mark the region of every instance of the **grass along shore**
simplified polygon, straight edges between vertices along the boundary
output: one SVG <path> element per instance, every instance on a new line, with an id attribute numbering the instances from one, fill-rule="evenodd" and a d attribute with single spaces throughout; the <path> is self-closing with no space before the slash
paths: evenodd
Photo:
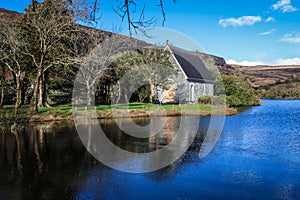
<path id="1" fill-rule="evenodd" d="M 238 110 L 235 108 L 224 107 L 205 104 L 169 104 L 159 105 L 147 103 L 131 103 L 129 104 L 101 105 L 98 105 L 92 108 L 88 108 L 82 107 L 78 108 L 76 112 L 84 112 L 86 109 L 91 110 L 95 110 L 98 119 L 108 119 L 116 117 L 124 118 L 133 117 L 166 116 L 175 116 L 188 115 L 199 116 L 222 115 L 234 115 L 238 113 Z M 14 106 L 4 106 L 4 108 L 0 109 L 0 124 L 24 123 L 33 122 L 44 122 L 66 120 L 73 120 L 73 109 L 71 104 L 66 104 L 64 105 L 59 105 L 51 107 L 50 108 L 46 107 L 39 108 L 39 113 L 33 115 L 29 113 L 30 108 L 28 105 L 22 106 L 19 111 L 18 115 L 14 115 Z"/>

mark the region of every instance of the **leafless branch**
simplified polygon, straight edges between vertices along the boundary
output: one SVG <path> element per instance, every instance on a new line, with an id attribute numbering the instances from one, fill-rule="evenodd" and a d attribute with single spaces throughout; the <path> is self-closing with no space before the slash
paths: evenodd
<path id="1" fill-rule="evenodd" d="M 161 10 L 163 18 L 162 26 L 164 26 L 166 19 L 166 14 L 164 9 L 163 0 L 160 0 L 160 2 L 158 6 L 162 9 Z M 172 0 L 174 1 L 176 0 Z"/>
<path id="2" fill-rule="evenodd" d="M 126 20 L 128 25 L 128 30 L 131 36 L 133 30 L 136 34 L 138 30 L 144 33 L 146 29 L 154 25 L 155 25 L 156 19 L 153 17 L 149 19 L 145 19 L 145 11 L 146 5 L 144 5 L 139 15 L 139 17 L 136 21 L 134 18 L 134 15 L 137 11 L 137 3 L 133 0 L 124 0 L 116 7 L 118 8 L 113 8 L 113 9 L 117 15 L 119 15 L 121 17 L 122 21 Z"/>

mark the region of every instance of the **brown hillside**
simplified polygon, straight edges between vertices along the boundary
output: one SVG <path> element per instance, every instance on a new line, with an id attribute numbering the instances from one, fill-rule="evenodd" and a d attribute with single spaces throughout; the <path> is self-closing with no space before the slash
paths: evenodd
<path id="1" fill-rule="evenodd" d="M 98 38 L 98 41 L 101 42 L 106 38 L 108 38 L 112 36 L 114 36 L 118 38 L 128 38 L 125 36 L 107 31 L 93 28 L 91 27 L 80 25 L 79 25 L 81 28 L 89 30 L 89 32 L 91 35 L 92 36 Z M 12 11 L 2 8 L 0 8 L 0 19 L 9 22 L 11 22 L 21 17 L 22 15 L 22 13 L 17 13 L 19 12 Z M 146 43 L 146 42 L 138 40 L 134 40 L 135 44 L 141 47 L 148 46 L 150 45 Z"/>
<path id="2" fill-rule="evenodd" d="M 22 14 L 17 12 L 8 10 L 1 8 L 0 9 L 0 18 L 8 21 L 12 21 L 21 17 L 22 15 Z"/>
<path id="3" fill-rule="evenodd" d="M 289 81 L 293 81 L 300 80 L 300 66 L 295 65 L 283 66 L 248 66 L 232 65 L 228 65 L 233 68 L 234 68 L 239 75 L 248 79 L 253 87 L 257 88 L 261 86 L 267 86 L 282 83 Z"/>

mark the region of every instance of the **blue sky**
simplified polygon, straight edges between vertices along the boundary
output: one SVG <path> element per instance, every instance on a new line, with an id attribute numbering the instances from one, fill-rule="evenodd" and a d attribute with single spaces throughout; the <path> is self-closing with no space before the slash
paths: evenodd
<path id="1" fill-rule="evenodd" d="M 183 33 L 197 41 L 205 50 L 205 52 L 224 57 L 227 62 L 232 63 L 236 63 L 248 65 L 263 64 L 279 65 L 280 64 L 300 64 L 300 0 L 253 0 L 249 1 L 221 0 L 178 0 L 175 5 L 172 0 L 164 0 L 167 20 L 165 23 L 165 28 L 172 29 Z M 116 5 L 114 0 L 106 1 L 100 0 L 100 6 L 102 17 L 99 23 L 98 27 L 106 30 L 112 30 L 112 26 L 120 26 L 125 32 L 127 25 L 113 12 L 112 7 Z M 140 9 L 146 3 L 146 17 L 156 16 L 157 20 L 157 27 L 161 27 L 162 18 L 160 9 L 156 6 L 160 0 L 153 0 L 149 1 L 141 0 L 137 0 Z M 0 7 L 21 12 L 26 8 L 30 0 L 0 0 Z"/>

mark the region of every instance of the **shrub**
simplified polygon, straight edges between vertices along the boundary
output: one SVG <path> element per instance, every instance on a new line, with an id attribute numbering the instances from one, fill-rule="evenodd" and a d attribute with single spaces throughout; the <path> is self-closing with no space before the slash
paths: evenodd
<path id="1" fill-rule="evenodd" d="M 231 107 L 248 106 L 259 105 L 260 101 L 256 95 L 254 89 L 253 89 L 248 81 L 239 77 L 233 76 L 223 76 L 223 81 L 225 89 L 226 95 L 226 101 L 227 105 Z"/>
<path id="2" fill-rule="evenodd" d="M 226 96 L 224 95 L 220 95 L 222 96 L 200 96 L 198 100 L 198 103 L 201 104 L 205 104 L 220 105 L 225 105 L 226 101 Z"/>
<path id="3" fill-rule="evenodd" d="M 198 103 L 203 104 L 211 104 L 211 99 L 212 101 L 211 96 L 200 96 L 198 99 Z"/>
<path id="4" fill-rule="evenodd" d="M 215 90 L 216 92 L 216 88 L 218 89 L 216 94 L 220 96 L 203 96 L 199 97 L 198 102 L 198 103 L 202 104 L 223 105 L 226 103 L 229 107 L 249 106 L 258 105 L 260 104 L 260 101 L 255 92 L 248 81 L 239 77 L 234 76 L 230 76 L 224 75 L 223 77 L 222 75 L 225 91 L 222 92 L 219 88 L 221 88 L 222 87 L 216 87 L 215 85 Z M 215 84 L 221 85 L 220 81 L 219 83 Z M 226 93 L 226 96 L 223 94 Z"/>
<path id="5" fill-rule="evenodd" d="M 225 95 L 222 95 L 218 96 L 213 96 L 211 102 L 213 105 L 225 105 L 226 103 L 226 96 Z"/>

